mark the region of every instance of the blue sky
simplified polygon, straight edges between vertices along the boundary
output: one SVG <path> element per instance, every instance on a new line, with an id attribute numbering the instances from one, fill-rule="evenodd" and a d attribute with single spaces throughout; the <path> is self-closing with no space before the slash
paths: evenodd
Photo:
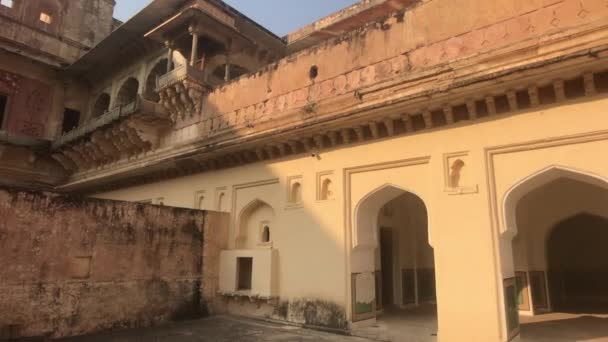
<path id="1" fill-rule="evenodd" d="M 227 0 L 225 1 L 238 10 L 264 26 L 276 34 L 282 36 L 336 11 L 357 2 L 357 0 Z M 117 4 L 115 10 L 115 17 L 124 21 L 132 16 L 150 2 L 150 0 L 117 0 Z"/>

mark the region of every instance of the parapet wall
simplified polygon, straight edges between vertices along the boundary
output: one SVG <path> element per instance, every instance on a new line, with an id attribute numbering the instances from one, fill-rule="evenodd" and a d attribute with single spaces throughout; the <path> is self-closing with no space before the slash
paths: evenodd
<path id="1" fill-rule="evenodd" d="M 173 320 L 197 318 L 217 310 L 214 298 L 217 279 L 217 256 L 224 245 L 221 241 L 227 220 L 224 214 L 133 203 L 78 198 L 48 193 L 31 193 L 0 189 L 0 327 L 0 339 L 40 336 L 57 337 L 78 335 L 105 330 L 149 326 Z"/>

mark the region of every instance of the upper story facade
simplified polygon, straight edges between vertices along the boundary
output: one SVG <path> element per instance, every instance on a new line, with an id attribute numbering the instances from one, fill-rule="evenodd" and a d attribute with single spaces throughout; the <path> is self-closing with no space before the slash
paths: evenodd
<path id="1" fill-rule="evenodd" d="M 220 0 L 156 0 L 68 66 L 48 73 L 57 83 L 55 101 L 37 106 L 50 109 L 39 134 L 22 133 L 50 142 L 34 154 L 49 165 L 43 176 L 38 166 L 39 183 L 68 191 L 97 191 L 103 188 L 266 160 L 449 125 L 556 103 L 583 96 L 594 96 L 606 90 L 604 36 L 608 29 L 608 8 L 601 0 L 499 1 L 463 0 L 461 6 L 442 0 L 365 0 L 280 39 Z M 20 70 L 19 60 L 11 70 Z"/>

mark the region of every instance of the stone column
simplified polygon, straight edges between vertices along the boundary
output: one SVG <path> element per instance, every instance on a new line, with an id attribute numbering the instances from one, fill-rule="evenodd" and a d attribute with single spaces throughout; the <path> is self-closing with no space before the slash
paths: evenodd
<path id="1" fill-rule="evenodd" d="M 190 66 L 195 66 L 198 56 L 198 46 L 199 36 L 198 29 L 193 25 L 189 26 L 189 31 L 192 36 L 192 45 L 190 61 Z"/>
<path id="2" fill-rule="evenodd" d="M 174 45 L 172 41 L 167 40 L 166 42 L 165 40 L 165 44 L 168 49 L 167 56 L 167 73 L 169 73 L 173 68 L 173 57 Z"/>

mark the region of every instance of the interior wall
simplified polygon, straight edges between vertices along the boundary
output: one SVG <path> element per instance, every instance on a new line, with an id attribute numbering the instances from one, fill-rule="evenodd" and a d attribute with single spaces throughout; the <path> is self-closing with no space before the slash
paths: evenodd
<path id="1" fill-rule="evenodd" d="M 517 218 L 518 234 L 514 241 L 513 253 L 516 271 L 532 270 L 537 271 L 546 271 L 548 263 L 546 243 L 551 233 L 557 224 L 564 220 L 582 213 L 586 213 L 608 218 L 608 190 L 576 180 L 566 179 L 560 179 L 533 191 L 522 198 L 517 206 Z"/>
<path id="2" fill-rule="evenodd" d="M 387 203 L 380 211 L 378 215 L 378 229 L 385 227 L 391 229 L 393 237 L 392 251 L 393 255 L 393 267 L 392 272 L 393 305 L 403 305 L 403 278 L 402 274 L 404 270 L 434 270 L 434 252 L 428 241 L 427 212 L 425 205 L 419 198 L 412 194 L 405 193 Z M 381 251 L 377 248 L 376 257 L 376 269 L 380 270 Z"/>

